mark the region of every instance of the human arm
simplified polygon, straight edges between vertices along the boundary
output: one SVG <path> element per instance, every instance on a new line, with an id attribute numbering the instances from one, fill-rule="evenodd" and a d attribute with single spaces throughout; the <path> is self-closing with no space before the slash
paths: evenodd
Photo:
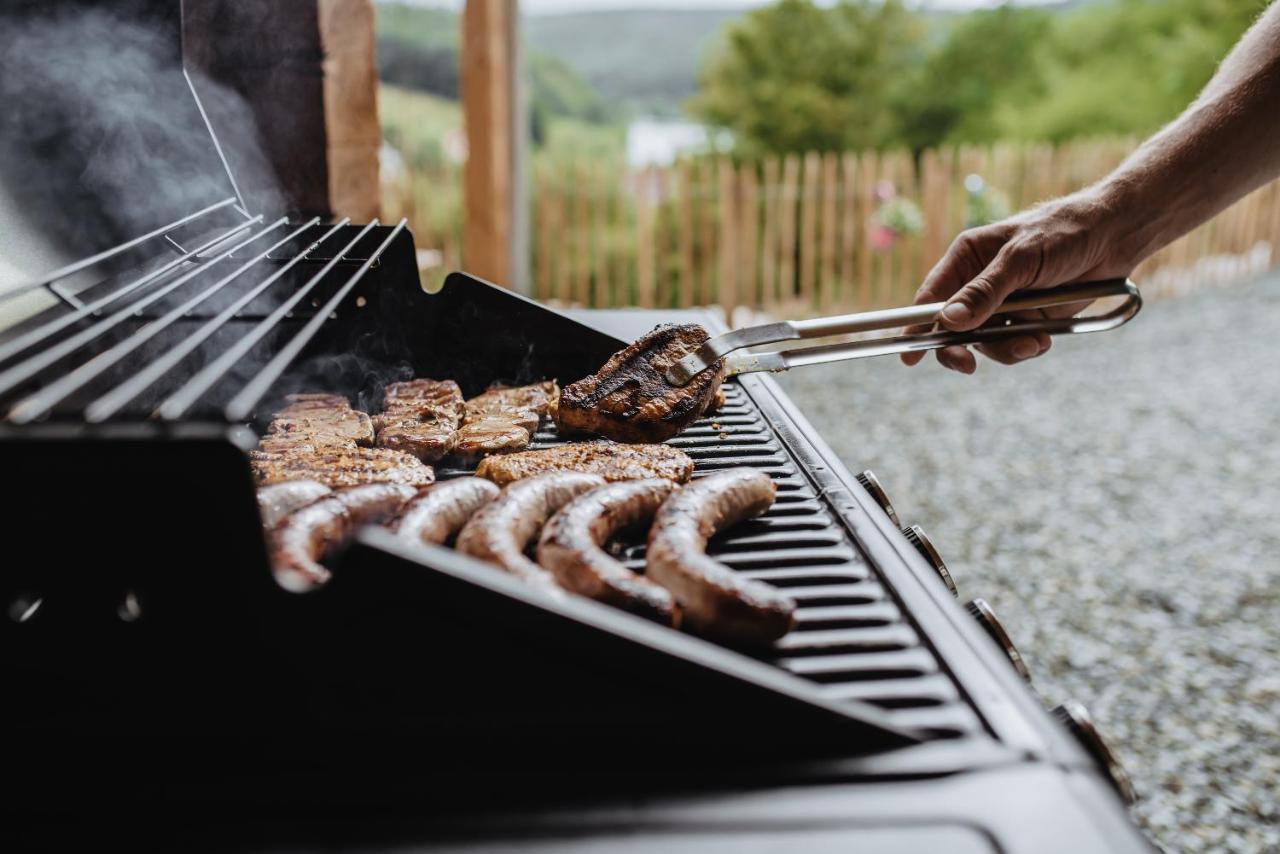
<path id="1" fill-rule="evenodd" d="M 1212 217 L 1254 189 L 1280 175 L 1280 3 L 1272 4 L 1229 54 L 1202 93 L 1179 117 L 1144 143 L 1113 172 L 1088 188 L 1030 209 L 1003 221 L 966 231 L 958 237 L 918 290 L 915 302 L 949 301 L 940 319 L 944 327 L 962 332 L 986 323 L 995 308 L 1014 290 L 1128 275 L 1145 258 Z M 1049 349 L 1050 337 L 1041 333 L 977 347 L 984 354 L 1007 365 L 1037 356 Z M 966 348 L 957 346 L 936 351 L 944 366 L 967 373 L 976 369 L 976 359 Z M 904 354 L 903 362 L 916 365 L 924 353 Z M 1079 310 L 1077 306 L 1045 313 L 1056 317 Z"/>

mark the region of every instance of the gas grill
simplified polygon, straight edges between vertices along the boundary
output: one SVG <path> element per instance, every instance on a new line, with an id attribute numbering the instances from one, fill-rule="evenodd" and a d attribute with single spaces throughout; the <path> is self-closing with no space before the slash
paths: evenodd
<path id="1" fill-rule="evenodd" d="M 739 465 L 766 471 L 779 486 L 771 511 L 714 539 L 709 552 L 740 573 L 784 588 L 798 603 L 798 628 L 764 653 L 737 652 L 578 597 L 552 598 L 460 553 L 405 543 L 381 528 L 362 530 L 323 588 L 301 596 L 277 588 L 270 574 L 246 455 L 287 393 L 336 391 L 374 412 L 386 383 L 415 376 L 456 379 L 469 395 L 496 381 L 577 380 L 658 319 L 657 313 L 561 313 L 460 273 L 433 294 L 419 288 L 412 234 L 396 226 L 264 216 L 250 210 L 227 172 L 228 194 L 0 292 L 0 307 L 26 300 L 36 306 L 0 332 L 0 461 L 9 484 L 10 559 L 1 575 L 4 702 L 0 715 L 23 786 L 9 806 L 48 841 L 69 827 L 54 819 L 67 812 L 200 817 L 200 845 L 269 848 L 321 840 L 331 847 L 417 846 L 425 850 L 496 851 L 656 850 L 1149 851 L 1123 809 L 1129 783 L 1078 704 L 1047 713 L 1028 689 L 1026 666 L 983 599 L 960 605 L 955 580 L 924 531 L 901 521 L 872 472 L 853 476 L 767 375 L 740 376 L 726 385 L 726 406 L 670 442 L 696 460 L 695 477 Z M 641 569 L 643 545 L 628 543 L 623 560 Z M 551 425 L 536 434 L 535 448 L 560 443 Z M 438 479 L 466 473 L 440 466 Z"/>

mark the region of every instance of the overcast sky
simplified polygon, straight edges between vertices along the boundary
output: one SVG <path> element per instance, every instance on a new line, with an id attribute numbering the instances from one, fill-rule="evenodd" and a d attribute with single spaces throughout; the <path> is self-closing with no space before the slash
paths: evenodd
<path id="1" fill-rule="evenodd" d="M 740 8 L 746 6 L 765 5 L 772 0 L 519 0 L 522 11 L 531 14 L 541 14 L 610 9 L 673 8 Z M 961 9 L 1000 5 L 1003 0 L 918 0 L 914 5 L 945 9 Z M 419 5 L 454 8 L 461 7 L 461 0 L 408 0 Z M 1013 0 L 1020 4 L 1055 2 L 1055 0 Z"/>

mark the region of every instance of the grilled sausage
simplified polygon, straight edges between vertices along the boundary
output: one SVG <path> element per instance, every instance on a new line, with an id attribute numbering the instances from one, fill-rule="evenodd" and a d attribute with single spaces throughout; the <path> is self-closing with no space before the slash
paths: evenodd
<path id="1" fill-rule="evenodd" d="M 776 640 L 792 628 L 795 603 L 770 585 L 744 578 L 704 553 L 709 538 L 718 531 L 764 512 L 774 501 L 776 487 L 768 476 L 750 468 L 726 470 L 697 480 L 669 497 L 658 511 L 650 533 L 646 563 L 646 576 L 670 590 L 681 609 L 686 625 L 701 634 L 734 645 L 760 646 Z"/>
<path id="2" fill-rule="evenodd" d="M 600 547 L 622 531 L 639 529 L 650 522 L 658 508 L 676 487 L 668 480 L 650 479 L 637 481 L 613 483 L 582 495 L 561 508 L 544 527 L 537 550 L 537 562 L 552 573 L 561 586 L 574 592 L 667 625 L 678 625 L 679 617 L 673 598 L 667 590 L 630 570 Z"/>
<path id="3" fill-rule="evenodd" d="M 432 485 L 422 490 L 405 505 L 393 528 L 400 536 L 412 541 L 433 544 L 444 544 L 459 531 L 477 510 L 498 495 L 500 489 L 488 480 L 472 477 L 462 477 Z"/>
<path id="4" fill-rule="evenodd" d="M 263 526 L 270 529 L 286 516 L 296 510 L 331 492 L 330 488 L 318 482 L 309 480 L 298 480 L 285 482 L 262 487 L 257 490 L 257 498 Z"/>
<path id="5" fill-rule="evenodd" d="M 295 511 L 283 519 L 269 532 L 268 543 L 272 566 L 277 580 L 286 589 L 304 591 L 326 581 L 331 573 L 318 561 L 348 540 L 361 525 L 378 522 L 395 514 L 405 502 L 414 497 L 416 489 L 402 484 L 367 484 L 335 491 Z"/>
<path id="6" fill-rule="evenodd" d="M 605 483 L 601 476 L 560 470 L 517 482 L 503 489 L 498 497 L 475 513 L 459 533 L 456 545 L 458 551 L 495 564 L 520 578 L 537 583 L 555 585 L 554 577 L 524 555 L 524 551 L 551 515 L 574 498 Z"/>

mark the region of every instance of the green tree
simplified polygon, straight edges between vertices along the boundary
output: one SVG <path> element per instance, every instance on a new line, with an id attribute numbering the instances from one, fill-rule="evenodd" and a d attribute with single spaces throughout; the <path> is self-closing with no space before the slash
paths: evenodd
<path id="1" fill-rule="evenodd" d="M 701 92 L 688 104 L 692 112 L 709 123 L 731 129 L 742 149 L 771 151 L 834 150 L 883 146 L 898 140 L 899 122 L 895 108 L 895 91 L 923 54 L 923 23 L 898 0 L 844 0 L 822 9 L 809 0 L 781 0 L 777 5 L 754 10 L 730 26 L 718 50 L 714 52 L 700 74 Z"/>
<path id="2" fill-rule="evenodd" d="M 1038 9 L 1004 6 L 990 11 L 979 11 L 957 17 L 941 43 L 912 76 L 909 85 L 898 88 L 898 107 L 903 142 L 917 150 L 947 142 L 990 142 L 1005 133 L 995 117 L 1002 103 L 1024 104 L 1044 96 L 1046 85 L 1039 48 L 1052 31 L 1054 20 L 1052 14 Z"/>

